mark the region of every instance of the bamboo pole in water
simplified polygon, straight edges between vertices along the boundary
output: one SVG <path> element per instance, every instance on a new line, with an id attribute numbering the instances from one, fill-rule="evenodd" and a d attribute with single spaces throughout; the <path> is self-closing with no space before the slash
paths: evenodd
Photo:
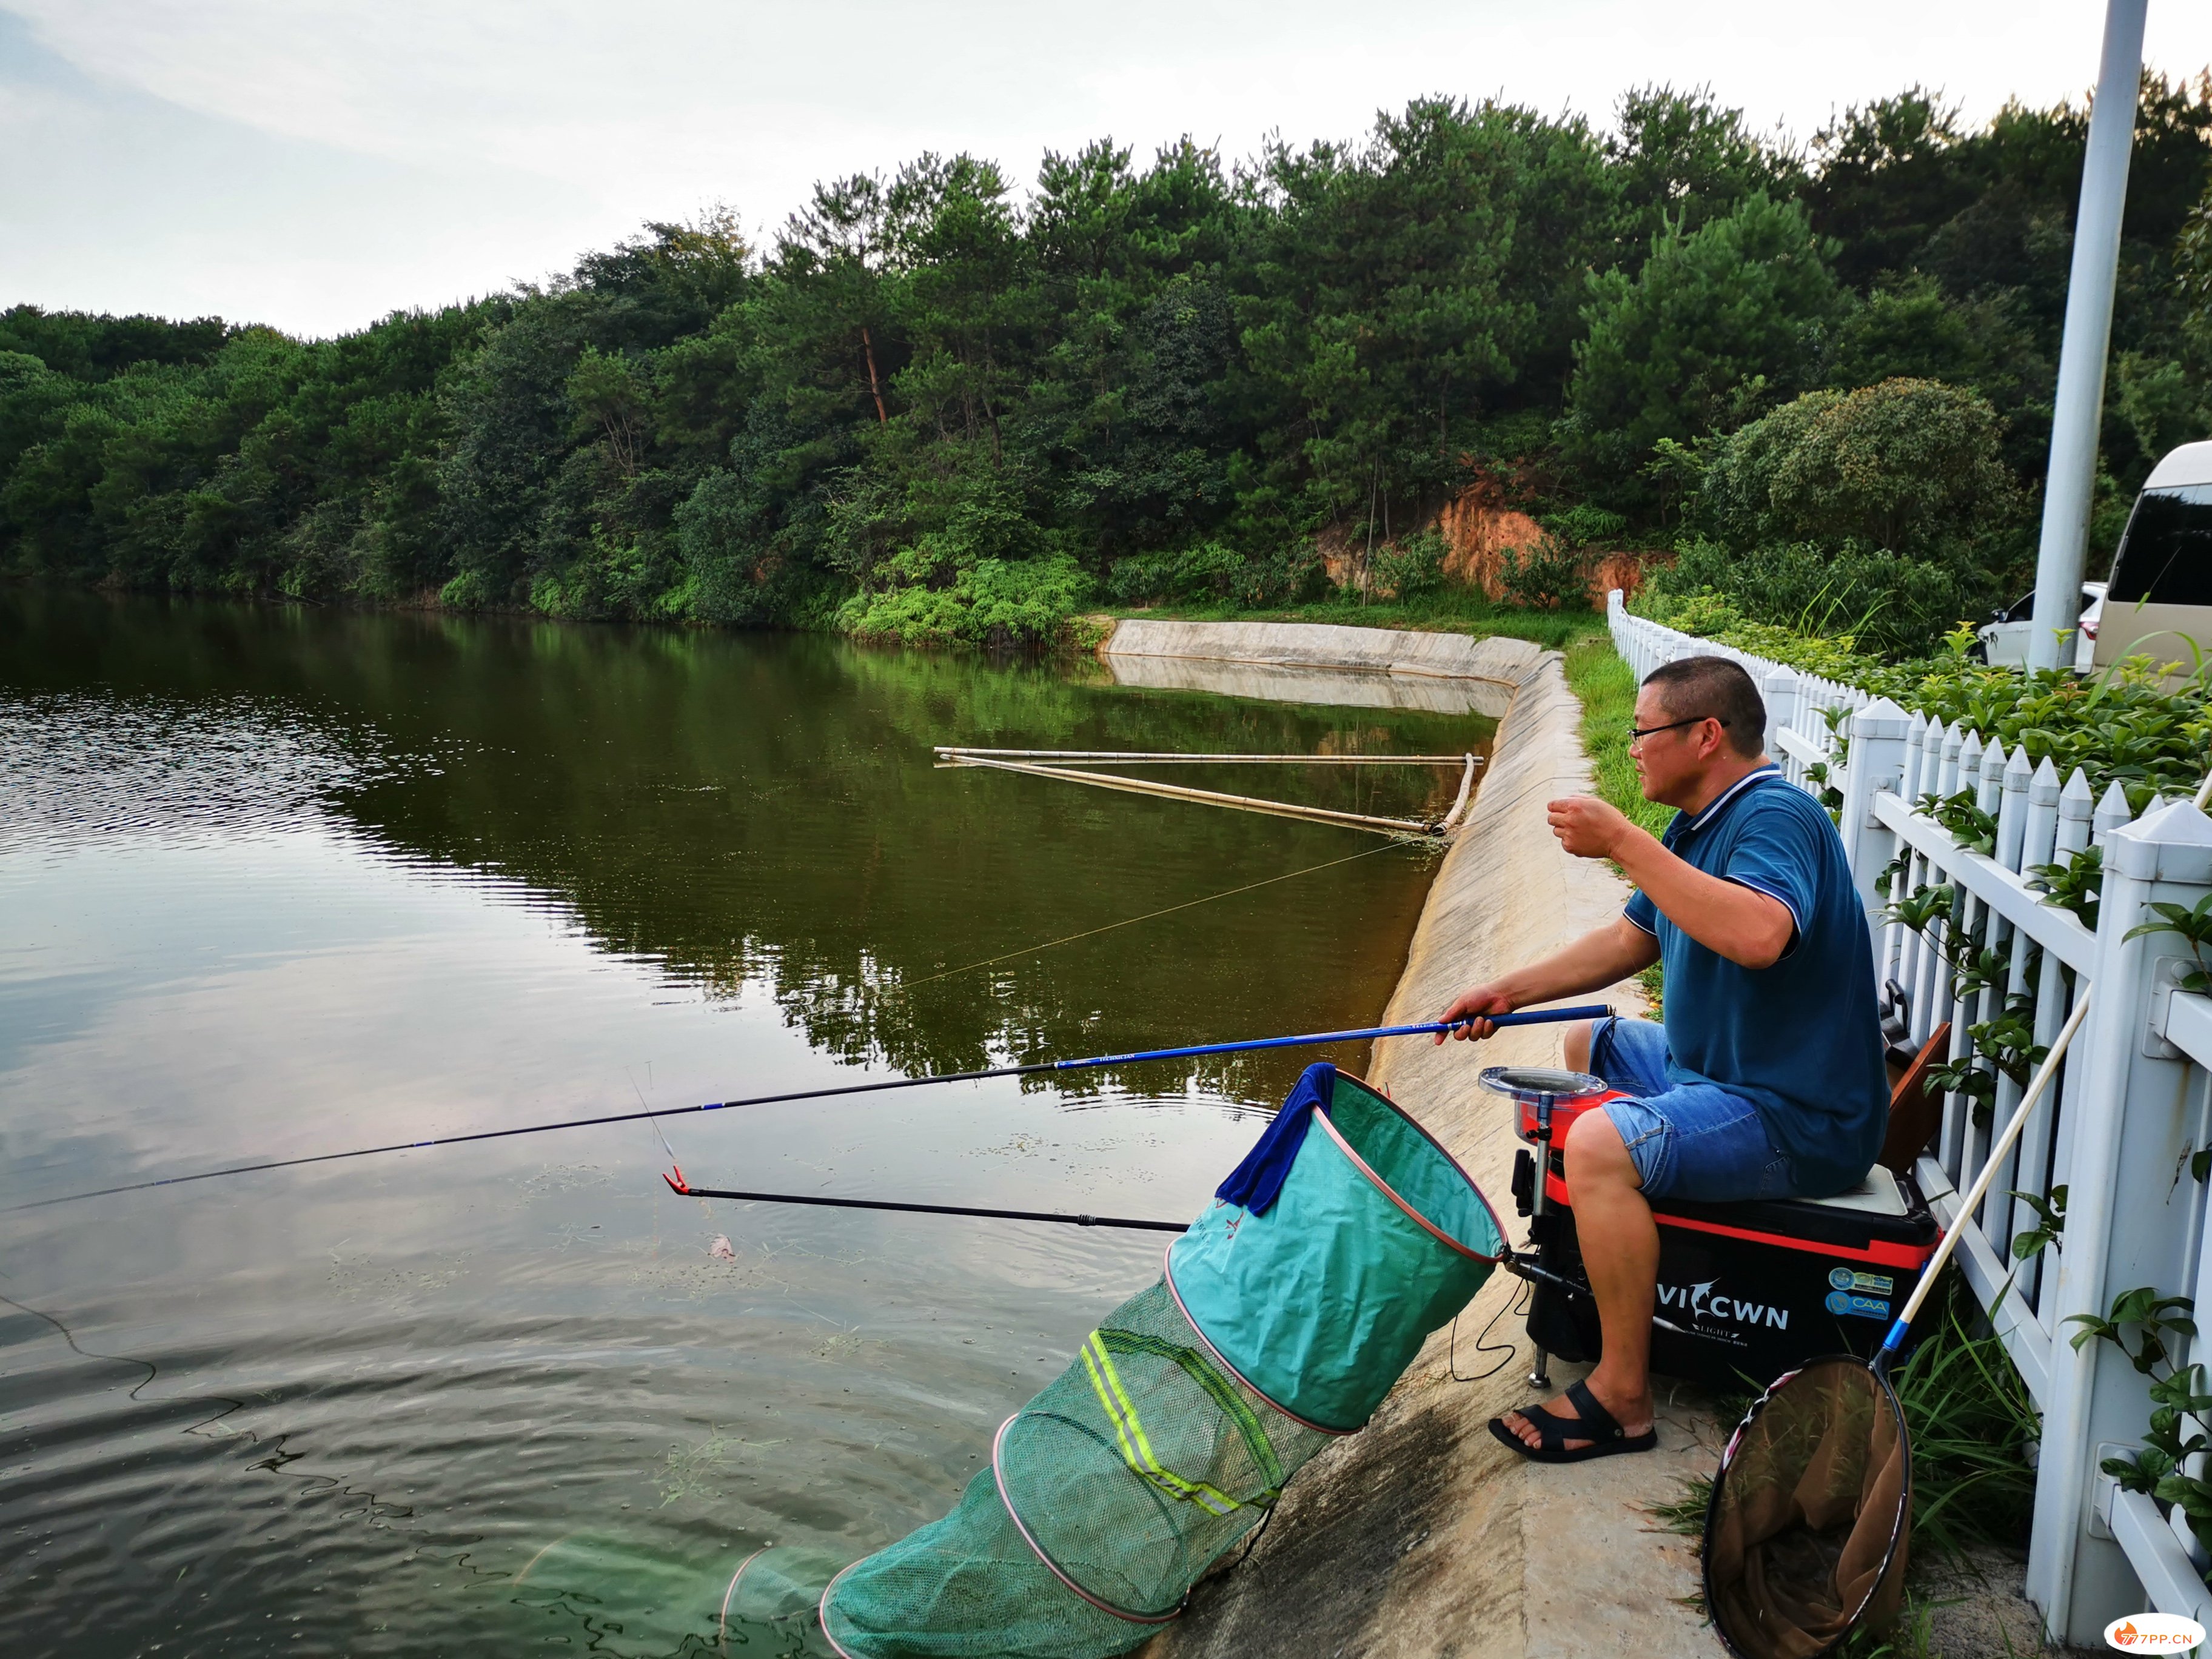
<path id="1" fill-rule="evenodd" d="M 1096 763 L 1167 764 L 1195 763 L 1224 763 L 1346 765 L 1462 764 L 1464 761 L 1480 765 L 1480 757 L 1463 755 L 1305 755 L 1243 753 L 1198 754 L 1182 752 L 1101 751 L 988 749 L 939 745 L 933 751 L 940 757 L 1041 761 L 1078 760 Z"/>
<path id="2" fill-rule="evenodd" d="M 1004 759 L 988 758 L 975 753 L 948 753 L 940 765 L 986 768 L 1083 783 L 1114 790 L 1187 800 L 1312 821 L 1341 823 L 1387 834 L 1426 835 L 1437 832 L 1451 820 L 1437 823 L 1366 815 L 1193 788 L 1151 781 Z M 1473 778 L 1471 764 L 1462 782 L 1462 802 Z"/>

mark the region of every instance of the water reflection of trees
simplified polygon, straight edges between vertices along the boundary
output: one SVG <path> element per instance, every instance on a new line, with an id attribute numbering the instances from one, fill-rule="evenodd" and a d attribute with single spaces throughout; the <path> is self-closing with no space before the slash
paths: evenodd
<path id="1" fill-rule="evenodd" d="M 413 763 L 339 791 L 337 809 L 394 852 L 502 877 L 556 897 L 604 951 L 648 960 L 728 1000 L 769 996 L 812 1044 L 842 1059 L 918 1072 L 1360 1023 L 1380 1012 L 1418 913 L 1427 859 L 1350 831 L 991 774 L 934 770 L 931 744 L 1237 750 L 1453 750 L 1487 745 L 1486 724 L 1451 717 L 1285 707 L 1122 690 L 1053 665 L 869 650 L 832 641 L 94 600 L 42 599 L 16 678 L 57 685 L 97 677 L 118 690 L 255 698 L 301 710 Z M 1267 777 L 1182 774 L 1189 781 L 1397 815 L 1447 801 L 1457 777 L 1397 769 L 1285 769 Z M 950 970 L 1376 846 L 1384 850 L 1330 871 L 963 974 Z M 1207 1060 L 1186 1074 L 1246 1098 L 1273 1095 L 1309 1055 Z M 1173 1085 L 1153 1066 L 1127 1080 L 1150 1091 Z"/>

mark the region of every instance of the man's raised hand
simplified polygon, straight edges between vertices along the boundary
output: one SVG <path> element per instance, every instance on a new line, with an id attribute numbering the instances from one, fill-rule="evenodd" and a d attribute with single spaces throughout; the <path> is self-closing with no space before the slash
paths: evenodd
<path id="1" fill-rule="evenodd" d="M 1500 988 L 1489 985 L 1479 985 L 1462 994 L 1438 1018 L 1454 1024 L 1455 1028 L 1449 1033 L 1438 1032 L 1433 1043 L 1441 1044 L 1448 1034 L 1455 1040 L 1481 1040 L 1492 1035 L 1496 1028 L 1482 1016 L 1512 1012 L 1516 1004 Z"/>
<path id="2" fill-rule="evenodd" d="M 1619 810 L 1591 795 L 1575 795 L 1550 801 L 1547 807 L 1549 826 L 1566 852 L 1580 858 L 1615 858 L 1622 839 L 1635 830 L 1629 819 Z"/>

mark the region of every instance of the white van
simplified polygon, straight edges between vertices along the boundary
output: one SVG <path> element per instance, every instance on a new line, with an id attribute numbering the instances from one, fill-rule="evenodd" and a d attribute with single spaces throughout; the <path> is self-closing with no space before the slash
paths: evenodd
<path id="1" fill-rule="evenodd" d="M 2100 670 L 2141 653 L 2166 662 L 2179 660 L 2185 674 L 2212 656 L 2212 441 L 2184 445 L 2164 456 L 2146 480 L 2123 535 L 2095 630 L 2093 665 Z"/>

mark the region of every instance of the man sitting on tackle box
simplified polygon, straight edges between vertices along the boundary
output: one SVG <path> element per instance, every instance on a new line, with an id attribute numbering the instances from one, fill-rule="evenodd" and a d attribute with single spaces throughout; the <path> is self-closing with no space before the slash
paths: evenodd
<path id="1" fill-rule="evenodd" d="M 1629 748 L 1646 798 L 1679 809 L 1661 840 L 1589 795 L 1551 801 L 1550 827 L 1570 854 L 1613 860 L 1638 887 L 1620 918 L 1535 963 L 1467 990 L 1442 1018 L 1474 1022 L 1454 1035 L 1480 1039 L 1494 1029 L 1481 1018 L 1598 990 L 1664 961 L 1663 1024 L 1617 1018 L 1567 1028 L 1565 1060 L 1629 1096 L 1577 1116 L 1565 1142 L 1565 1174 L 1602 1334 L 1602 1357 L 1592 1373 L 1551 1400 L 1491 1420 L 1491 1432 L 1523 1456 L 1553 1463 L 1650 1449 L 1656 1443 L 1647 1364 L 1660 1245 L 1650 1199 L 1720 1201 L 1833 1195 L 1857 1185 L 1877 1159 L 1886 1133 L 1888 1097 L 1869 929 L 1836 827 L 1814 798 L 1784 779 L 1763 752 L 1765 708 L 1751 677 L 1735 661 L 1706 655 L 1665 664 L 1643 682 Z"/>

